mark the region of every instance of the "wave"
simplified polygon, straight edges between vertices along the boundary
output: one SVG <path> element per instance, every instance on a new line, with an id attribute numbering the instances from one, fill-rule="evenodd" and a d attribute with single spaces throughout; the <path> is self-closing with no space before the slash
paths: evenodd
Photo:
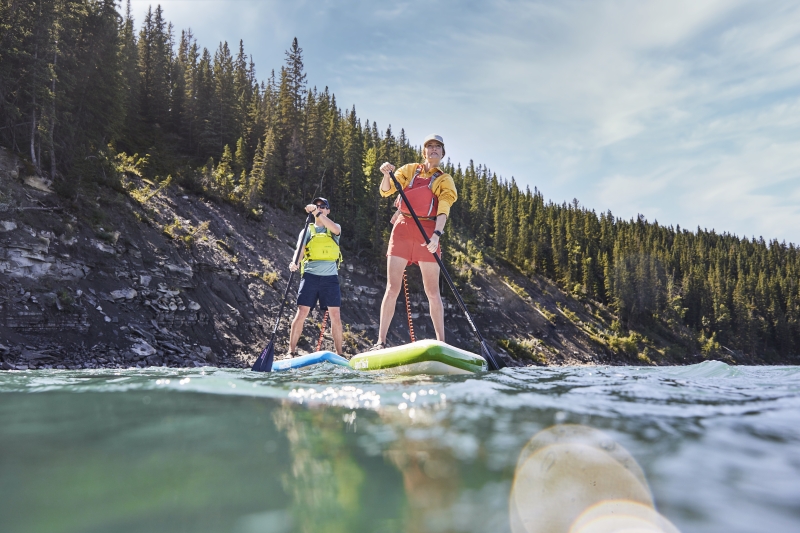
<path id="1" fill-rule="evenodd" d="M 743 373 L 739 367 L 732 366 L 720 361 L 714 360 L 711 360 L 696 364 L 683 367 L 668 367 L 667 371 L 669 375 L 685 379 L 704 378 L 731 378 L 742 377 Z"/>

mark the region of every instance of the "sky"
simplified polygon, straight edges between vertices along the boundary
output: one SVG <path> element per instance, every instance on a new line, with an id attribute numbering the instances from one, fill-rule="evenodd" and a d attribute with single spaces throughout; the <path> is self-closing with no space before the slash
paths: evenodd
<path id="1" fill-rule="evenodd" d="M 545 199 L 559 203 L 576 199 L 587 208 L 629 219 L 641 214 L 662 224 L 800 244 L 800 3 L 795 0 L 650 0 L 532 1 L 496 0 L 444 0 L 379 2 L 363 0 L 161 0 L 161 6 L 177 32 L 190 27 L 199 45 L 213 51 L 224 40 L 235 50 L 240 39 L 254 60 L 259 80 L 280 69 L 294 36 L 302 49 L 309 86 L 328 87 L 343 109 L 355 105 L 359 118 L 377 122 L 379 130 L 403 128 L 414 146 L 430 133 L 442 134 L 452 163 L 484 165 L 503 178 L 541 191 Z M 159 2 L 131 0 L 135 22 L 140 25 L 149 6 Z"/>

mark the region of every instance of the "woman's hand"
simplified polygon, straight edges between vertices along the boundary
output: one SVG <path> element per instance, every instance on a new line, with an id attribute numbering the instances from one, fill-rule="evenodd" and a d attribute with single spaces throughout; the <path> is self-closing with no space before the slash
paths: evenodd
<path id="1" fill-rule="evenodd" d="M 292 272 L 294 272 L 298 270 L 298 266 L 293 260 L 289 265 L 289 270 Z"/>
<path id="2" fill-rule="evenodd" d="M 395 171 L 395 166 L 388 162 L 384 162 L 380 167 L 380 171 L 383 173 L 383 178 L 380 185 L 380 191 L 385 192 L 391 191 L 393 189 L 393 185 L 391 181 L 391 178 L 389 173 Z"/>
<path id="3" fill-rule="evenodd" d="M 395 166 L 388 162 L 384 162 L 380 167 L 380 171 L 388 178 L 389 177 L 389 173 L 394 171 L 395 170 Z"/>
<path id="4" fill-rule="evenodd" d="M 428 244 L 424 244 L 428 250 L 428 251 L 432 253 L 436 253 L 437 250 L 439 245 L 439 237 L 437 234 L 433 234 L 430 238 L 430 242 Z"/>

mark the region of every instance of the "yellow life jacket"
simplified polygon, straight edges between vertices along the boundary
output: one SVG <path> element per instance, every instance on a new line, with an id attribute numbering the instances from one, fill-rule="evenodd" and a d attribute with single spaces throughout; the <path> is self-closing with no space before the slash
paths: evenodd
<path id="1" fill-rule="evenodd" d="M 310 240 L 306 245 L 303 262 L 303 268 L 308 261 L 335 261 L 338 269 L 342 261 L 342 256 L 339 245 L 333 237 L 332 232 L 326 228 L 325 232 L 317 233 L 315 225 L 313 223 L 309 225 Z"/>

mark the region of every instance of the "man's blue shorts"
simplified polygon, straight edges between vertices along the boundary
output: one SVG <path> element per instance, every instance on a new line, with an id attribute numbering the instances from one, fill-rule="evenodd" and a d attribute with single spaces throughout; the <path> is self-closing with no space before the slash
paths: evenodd
<path id="1" fill-rule="evenodd" d="M 301 279 L 298 292 L 297 304 L 312 308 L 316 306 L 318 300 L 321 307 L 341 307 L 341 296 L 338 275 L 321 276 L 312 274 L 306 272 Z"/>

